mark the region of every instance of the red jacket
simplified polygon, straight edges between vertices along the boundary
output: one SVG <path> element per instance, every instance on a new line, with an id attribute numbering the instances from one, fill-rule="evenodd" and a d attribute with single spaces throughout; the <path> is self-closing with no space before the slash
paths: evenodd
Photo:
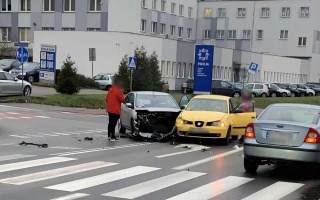
<path id="1" fill-rule="evenodd" d="M 121 89 L 115 86 L 112 86 L 109 90 L 106 96 L 106 101 L 107 107 L 106 112 L 119 115 L 121 114 L 121 105 L 124 101 L 124 97 L 123 93 Z"/>

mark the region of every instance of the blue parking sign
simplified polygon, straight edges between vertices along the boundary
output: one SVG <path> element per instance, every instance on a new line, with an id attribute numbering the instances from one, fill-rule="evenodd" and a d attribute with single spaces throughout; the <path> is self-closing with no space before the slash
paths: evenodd
<path id="1" fill-rule="evenodd" d="M 255 63 L 252 62 L 249 67 L 249 68 L 248 72 L 252 74 L 255 74 L 257 71 L 259 65 Z"/>
<path id="2" fill-rule="evenodd" d="M 22 62 L 27 62 L 29 57 L 29 53 L 27 49 L 23 47 L 19 47 L 16 52 L 16 58 L 19 62 L 24 63 Z"/>

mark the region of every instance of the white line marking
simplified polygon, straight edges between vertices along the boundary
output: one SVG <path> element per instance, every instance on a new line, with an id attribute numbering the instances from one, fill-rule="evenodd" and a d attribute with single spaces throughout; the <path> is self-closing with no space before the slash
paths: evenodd
<path id="1" fill-rule="evenodd" d="M 11 135 L 9 136 L 20 138 L 31 138 L 29 137 L 23 136 L 15 135 Z"/>
<path id="2" fill-rule="evenodd" d="M 207 158 L 193 162 L 183 165 L 172 168 L 176 170 L 181 170 L 188 169 L 188 168 L 203 164 L 226 156 L 231 155 L 235 153 L 239 152 L 243 150 L 243 148 L 238 148 L 240 149 L 233 150 L 220 154 L 216 155 L 212 157 Z"/>
<path id="3" fill-rule="evenodd" d="M 276 182 L 270 186 L 263 189 L 243 199 L 244 200 L 258 200 L 256 199 L 263 200 L 276 200 L 280 199 L 298 189 L 304 185 L 304 184 L 293 183 L 285 182 Z"/>
<path id="4" fill-rule="evenodd" d="M 81 193 L 77 193 L 73 194 L 57 198 L 51 199 L 52 200 L 73 200 L 84 197 L 89 196 L 89 194 Z"/>
<path id="5" fill-rule="evenodd" d="M 31 119 L 33 117 L 19 117 L 22 119 Z"/>
<path id="6" fill-rule="evenodd" d="M 161 156 L 156 156 L 157 158 L 161 158 L 173 156 L 178 155 L 189 153 L 197 151 L 200 151 L 200 149 L 194 149 L 192 150 L 191 150 L 179 152 L 169 154 L 159 155 Z"/>
<path id="7" fill-rule="evenodd" d="M 17 185 L 22 185 L 35 182 L 51 179 L 64 176 L 78 173 L 87 171 L 115 165 L 119 164 L 117 163 L 112 163 L 104 162 L 96 161 L 98 162 L 93 162 L 77 165 L 61 168 L 45 171 L 40 172 L 26 175 L 8 178 L 0 180 L 0 183 L 10 184 Z"/>
<path id="8" fill-rule="evenodd" d="M 20 113 L 11 112 L 7 112 L 5 113 L 15 115 L 19 114 Z"/>
<path id="9" fill-rule="evenodd" d="M 230 176 L 225 178 L 224 178 L 208 184 L 189 191 L 171 198 L 167 199 L 168 200 L 184 200 L 188 199 L 189 200 L 210 199 L 215 197 L 221 194 L 253 180 L 253 179 L 249 178 Z"/>
<path id="10" fill-rule="evenodd" d="M 0 144 L 2 146 L 6 146 L 15 145 L 17 143 L 8 143 L 4 144 Z"/>
<path id="11" fill-rule="evenodd" d="M 49 189 L 73 192 L 92 187 L 100 185 L 119 180 L 139 175 L 158 170 L 161 168 L 146 167 L 144 166 L 137 166 L 135 167 L 129 168 L 104 174 L 99 175 L 74 181 L 64 183 L 52 186 L 46 187 L 44 188 Z"/>
<path id="12" fill-rule="evenodd" d="M 19 110 L 30 111 L 40 111 L 42 110 L 35 109 L 31 109 L 19 107 L 10 106 L 4 105 L 0 105 L 0 107 L 8 108 L 13 109 Z"/>
<path id="13" fill-rule="evenodd" d="M 38 118 L 49 119 L 51 117 L 45 116 L 35 116 L 33 117 Z"/>
<path id="14" fill-rule="evenodd" d="M 151 193 L 160 190 L 188 180 L 190 180 L 203 175 L 206 173 L 190 172 L 183 171 L 177 173 L 166 176 L 145 182 L 131 186 L 104 194 L 102 195 L 112 197 L 127 199 L 134 199 Z"/>
<path id="15" fill-rule="evenodd" d="M 2 119 L 17 119 L 19 118 L 13 117 L 5 117 Z"/>
<path id="16" fill-rule="evenodd" d="M 0 156 L 0 161 L 5 161 L 17 159 L 32 157 L 36 156 L 35 155 L 31 155 L 17 154 L 12 154 L 14 155 L 10 155 Z"/>
<path id="17" fill-rule="evenodd" d="M 49 134 L 45 133 L 37 133 L 40 135 L 48 136 L 55 137 L 60 135 Z"/>
<path id="18" fill-rule="evenodd" d="M 62 135 L 63 136 L 67 136 L 71 134 L 57 132 L 51 132 L 51 134 Z"/>
<path id="19" fill-rule="evenodd" d="M 0 173 L 5 172 L 11 171 L 28 168 L 39 166 L 40 166 L 57 163 L 65 162 L 74 160 L 78 160 L 75 158 L 57 157 L 52 157 L 50 158 L 40 159 L 27 161 L 14 163 L 0 165 Z"/>
<path id="20" fill-rule="evenodd" d="M 26 136 L 37 137 L 45 137 L 43 136 L 37 135 L 29 134 L 25 134 Z"/>
<path id="21" fill-rule="evenodd" d="M 80 150 L 84 148 L 67 147 L 50 147 L 48 148 L 58 149 L 71 150 Z"/>

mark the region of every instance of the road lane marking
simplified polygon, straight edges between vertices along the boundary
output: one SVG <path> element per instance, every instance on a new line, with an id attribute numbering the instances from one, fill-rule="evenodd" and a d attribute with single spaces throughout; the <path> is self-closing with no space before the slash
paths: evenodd
<path id="1" fill-rule="evenodd" d="M 156 156 L 154 157 L 161 158 L 168 157 L 178 155 L 189 153 L 197 151 L 200 151 L 200 149 L 192 149 L 194 150 L 190 150 L 179 152 L 168 154 L 167 154 Z"/>
<path id="2" fill-rule="evenodd" d="M 55 147 L 48 147 L 54 149 L 58 149 L 71 150 L 80 150 L 84 148 L 69 147 L 61 147 L 57 146 Z"/>
<path id="3" fill-rule="evenodd" d="M 31 155 L 17 154 L 12 154 L 14 155 L 10 155 L 0 156 L 0 161 L 5 161 L 17 159 L 32 157 L 36 156 L 35 155 Z"/>
<path id="4" fill-rule="evenodd" d="M 114 197 L 118 198 L 129 199 L 134 199 L 151 193 L 183 182 L 196 178 L 200 176 L 205 175 L 205 173 L 191 172 L 182 171 L 177 173 L 166 176 L 148 181 L 138 184 L 121 189 L 104 194 L 102 195 L 105 196 Z"/>
<path id="5" fill-rule="evenodd" d="M 32 117 L 21 117 L 19 118 L 26 119 L 32 119 Z"/>
<path id="6" fill-rule="evenodd" d="M 98 162 L 93 162 L 77 165 L 60 168 L 51 170 L 45 171 L 14 177 L 3 179 L 0 180 L 0 184 L 1 183 L 16 185 L 22 185 L 35 182 L 51 179 L 64 176 L 78 173 L 96 169 L 117 165 L 119 163 L 114 163 L 104 162 L 96 161 Z"/>
<path id="7" fill-rule="evenodd" d="M 65 136 L 69 136 L 71 134 L 57 132 L 51 132 L 51 134 L 53 134 Z"/>
<path id="8" fill-rule="evenodd" d="M 228 156 L 241 151 L 243 150 L 243 147 L 235 150 L 233 150 L 220 154 L 216 155 L 212 157 L 207 158 L 193 162 L 183 165 L 172 168 L 175 170 L 181 170 L 188 169 L 188 168 L 203 164 L 209 162 L 210 162 L 223 157 Z"/>
<path id="9" fill-rule="evenodd" d="M 43 110 L 33 109 L 18 107 L 4 105 L 0 105 L 0 109 L 2 107 L 3 108 L 14 109 L 15 110 L 30 111 L 41 111 Z"/>
<path id="10" fill-rule="evenodd" d="M 45 137 L 43 136 L 37 135 L 29 134 L 25 134 L 25 136 L 36 137 Z"/>
<path id="11" fill-rule="evenodd" d="M 19 118 L 13 117 L 3 117 L 3 119 L 17 119 Z"/>
<path id="12" fill-rule="evenodd" d="M 52 117 L 44 116 L 34 116 L 35 118 L 39 118 L 48 119 Z"/>
<path id="13" fill-rule="evenodd" d="M 55 137 L 60 136 L 58 135 L 51 134 L 43 133 L 37 133 L 40 135 L 48 136 Z"/>
<path id="14" fill-rule="evenodd" d="M 89 194 L 81 193 L 76 193 L 74 194 L 73 194 L 57 198 L 51 199 L 52 200 L 73 200 L 81 198 L 88 196 L 89 196 Z"/>
<path id="15" fill-rule="evenodd" d="M 10 112 L 6 112 L 7 114 L 18 115 L 20 113 Z"/>
<path id="16" fill-rule="evenodd" d="M 151 144 L 153 143 L 137 143 L 139 144 L 134 144 L 124 145 L 112 147 L 101 148 L 89 149 L 78 151 L 74 151 L 61 153 L 51 154 L 49 155 L 57 156 L 61 156 L 74 155 L 88 153 L 104 151 L 119 149 L 126 148 L 137 147 Z"/>
<path id="17" fill-rule="evenodd" d="M 9 136 L 20 138 L 25 138 L 26 139 L 31 137 L 22 136 L 16 135 L 15 135 L 11 135 Z"/>
<path id="18" fill-rule="evenodd" d="M 253 180 L 254 179 L 249 178 L 230 176 L 213 182 L 208 184 L 189 191 L 176 196 L 168 199 L 166 200 L 187 200 L 185 199 L 192 200 L 207 199 L 211 199 L 223 193 L 247 183 Z"/>
<path id="19" fill-rule="evenodd" d="M 49 189 L 57 190 L 73 192 L 76 191 L 89 188 L 100 185 L 116 181 L 135 176 L 140 175 L 158 170 L 161 168 L 146 167 L 144 166 L 137 166 L 135 167 L 129 168 L 121 170 L 103 174 L 91 177 L 73 181 L 60 184 L 47 187 L 44 188 Z"/>
<path id="20" fill-rule="evenodd" d="M 278 200 L 291 193 L 303 186 L 304 184 L 295 183 L 283 182 L 277 182 L 265 188 L 243 199 L 244 200 L 258 200 L 256 199 L 263 200 Z"/>
<path id="21" fill-rule="evenodd" d="M 39 166 L 64 162 L 70 161 L 77 160 L 76 158 L 56 157 L 53 157 L 49 158 L 41 159 L 26 161 L 21 162 L 6 164 L 0 165 L 0 173 L 5 172 L 17 170 L 29 168 Z"/>

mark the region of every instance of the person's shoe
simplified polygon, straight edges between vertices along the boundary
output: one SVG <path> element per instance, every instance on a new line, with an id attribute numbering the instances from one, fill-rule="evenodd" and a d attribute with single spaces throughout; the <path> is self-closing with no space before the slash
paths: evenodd
<path id="1" fill-rule="evenodd" d="M 116 137 L 113 139 L 116 141 L 120 141 L 120 139 Z"/>
<path id="2" fill-rule="evenodd" d="M 117 141 L 115 139 L 111 138 L 110 141 L 112 142 Z"/>

